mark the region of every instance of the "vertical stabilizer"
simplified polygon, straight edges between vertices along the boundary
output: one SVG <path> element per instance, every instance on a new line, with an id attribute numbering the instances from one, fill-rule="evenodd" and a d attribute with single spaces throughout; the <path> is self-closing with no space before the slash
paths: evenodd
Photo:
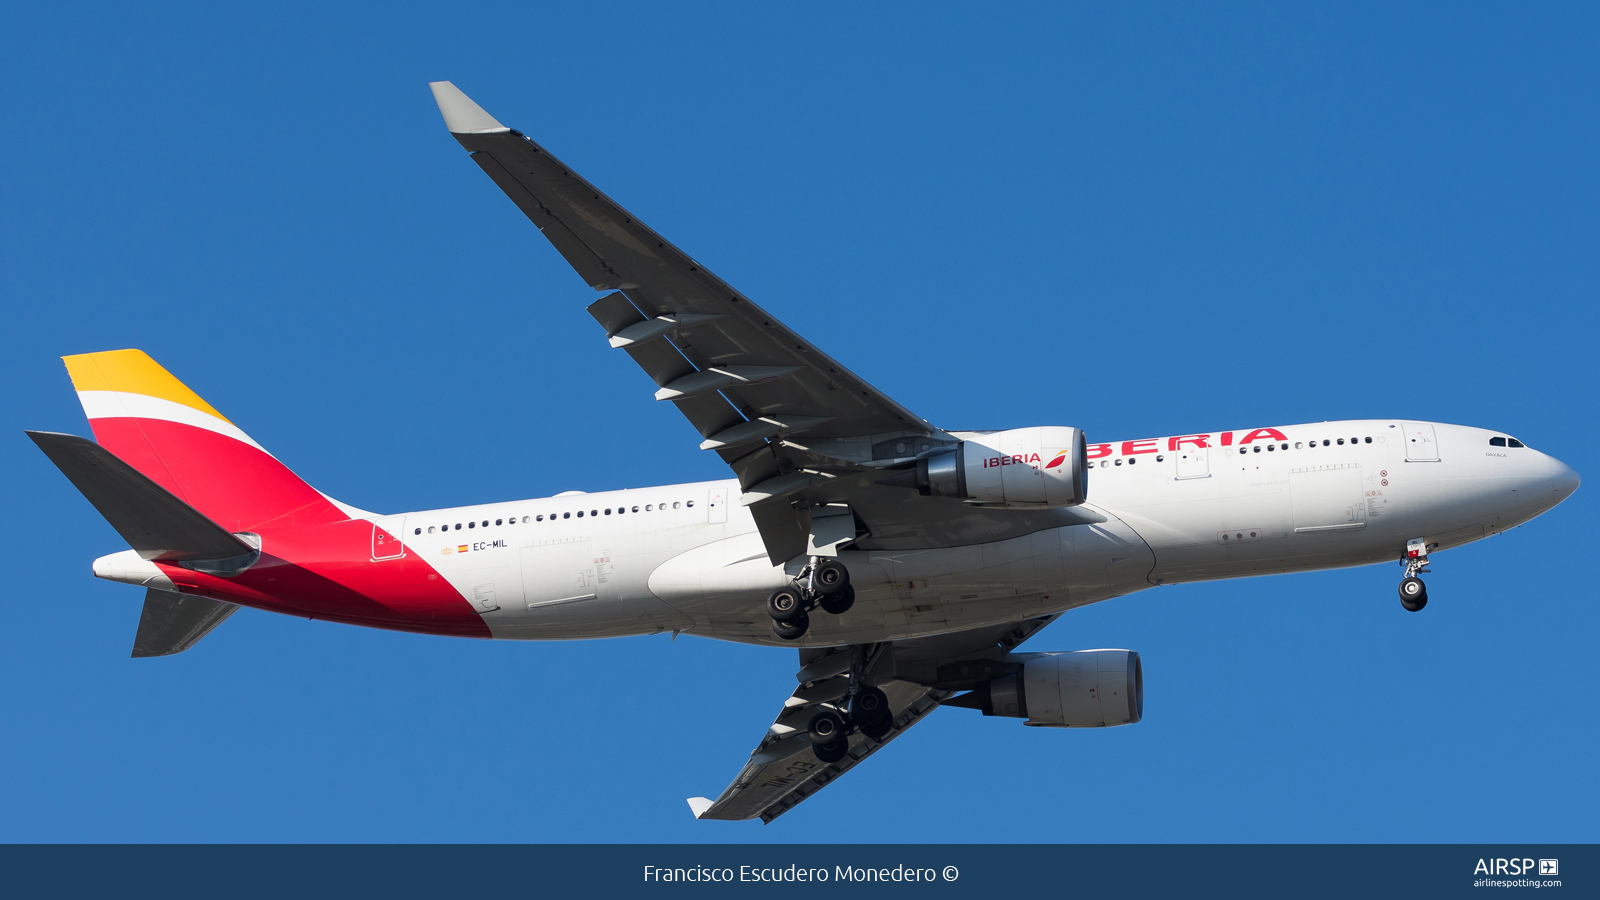
<path id="1" fill-rule="evenodd" d="M 228 419 L 141 350 L 129 349 L 63 357 L 97 441 L 125 462 L 229 531 L 258 531 L 264 528 L 311 525 L 348 519 L 354 511 L 333 502 L 299 478 Z"/>

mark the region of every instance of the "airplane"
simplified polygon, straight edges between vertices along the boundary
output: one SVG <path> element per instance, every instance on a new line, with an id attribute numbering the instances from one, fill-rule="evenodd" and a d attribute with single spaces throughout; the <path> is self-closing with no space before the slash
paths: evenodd
<path id="1" fill-rule="evenodd" d="M 309 618 L 437 635 L 518 640 L 594 638 L 668 633 L 798 649 L 796 685 L 737 776 L 718 797 L 688 799 L 696 819 L 773 821 L 945 705 L 1044 727 L 1109 727 L 1138 723 L 1144 714 L 1141 656 L 1124 648 L 1020 653 L 1018 646 L 1069 610 L 1161 585 L 1399 562 L 1401 606 L 1422 611 L 1431 556 L 1526 523 L 1572 495 L 1581 479 L 1570 467 L 1502 431 L 1399 418 L 1266 426 L 1095 443 L 1068 425 L 967 432 L 936 427 L 873 387 L 700 265 L 523 134 L 502 125 L 448 81 L 430 85 L 449 132 L 594 291 L 605 294 L 587 307 L 611 346 L 630 357 L 731 470 L 728 479 L 391 514 L 365 512 L 317 491 L 141 350 L 127 349 L 63 357 L 96 440 L 40 431 L 27 433 L 132 548 L 94 560 L 94 576 L 147 589 L 131 655 L 151 658 L 186 651 L 242 606 Z"/>

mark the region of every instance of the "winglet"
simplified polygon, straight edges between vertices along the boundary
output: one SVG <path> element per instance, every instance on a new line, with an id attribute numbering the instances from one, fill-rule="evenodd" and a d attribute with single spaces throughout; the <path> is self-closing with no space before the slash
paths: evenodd
<path id="1" fill-rule="evenodd" d="M 686 799 L 694 816 L 698 819 L 715 804 L 713 800 L 703 797 L 692 797 Z"/>
<path id="2" fill-rule="evenodd" d="M 438 81 L 429 84 L 450 133 L 457 134 L 501 133 L 509 130 L 448 81 Z"/>

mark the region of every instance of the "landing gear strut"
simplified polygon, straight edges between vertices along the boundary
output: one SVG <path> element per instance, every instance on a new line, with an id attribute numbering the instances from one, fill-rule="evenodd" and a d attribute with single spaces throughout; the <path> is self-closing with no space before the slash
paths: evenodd
<path id="1" fill-rule="evenodd" d="M 894 728 L 894 722 L 888 698 L 882 690 L 865 682 L 866 673 L 890 645 L 883 643 L 851 646 L 851 666 L 849 670 L 849 685 L 844 696 L 827 704 L 811 718 L 808 730 L 815 754 L 822 763 L 838 762 L 849 750 L 849 735 L 853 730 L 880 743 Z"/>
<path id="2" fill-rule="evenodd" d="M 767 611 L 773 622 L 774 633 L 783 640 L 797 640 L 805 634 L 809 626 L 808 611 L 819 607 L 826 613 L 838 615 L 848 611 L 854 603 L 855 595 L 847 568 L 835 558 L 811 557 L 810 561 L 791 585 L 776 590 L 768 598 Z"/>
<path id="3" fill-rule="evenodd" d="M 1427 573 L 1428 558 L 1427 553 L 1433 547 L 1426 543 L 1426 539 L 1414 539 L 1407 542 L 1406 555 L 1402 562 L 1405 568 L 1405 575 L 1398 588 L 1402 606 L 1406 610 L 1412 612 L 1420 611 L 1426 606 L 1428 598 L 1425 584 L 1422 579 L 1416 577 L 1418 573 Z"/>

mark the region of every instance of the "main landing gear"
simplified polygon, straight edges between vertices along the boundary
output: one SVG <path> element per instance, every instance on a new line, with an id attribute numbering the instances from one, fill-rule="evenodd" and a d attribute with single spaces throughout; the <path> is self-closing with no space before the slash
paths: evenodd
<path id="1" fill-rule="evenodd" d="M 1428 545 L 1424 539 L 1414 539 L 1407 542 L 1406 555 L 1402 562 L 1405 568 L 1405 576 L 1398 587 L 1401 603 L 1404 609 L 1411 612 L 1418 612 L 1426 606 L 1428 600 L 1426 586 L 1422 579 L 1416 577 L 1418 573 L 1427 573 L 1428 558 L 1426 554 L 1438 544 Z"/>
<path id="2" fill-rule="evenodd" d="M 887 645 L 872 644 L 851 646 L 852 662 L 849 674 L 849 687 L 843 697 L 828 704 L 811 718 L 808 731 L 816 757 L 823 763 L 833 763 L 842 759 L 849 751 L 849 735 L 855 730 L 876 741 L 882 741 L 894 727 L 888 699 L 881 689 L 863 682 L 865 671 Z"/>
<path id="3" fill-rule="evenodd" d="M 838 615 L 848 611 L 854 603 L 855 593 L 850 581 L 848 569 L 836 559 L 813 557 L 792 584 L 774 591 L 768 598 L 767 611 L 773 622 L 773 632 L 783 640 L 797 640 L 805 634 L 809 627 L 809 611 L 819 607 L 826 613 Z"/>

